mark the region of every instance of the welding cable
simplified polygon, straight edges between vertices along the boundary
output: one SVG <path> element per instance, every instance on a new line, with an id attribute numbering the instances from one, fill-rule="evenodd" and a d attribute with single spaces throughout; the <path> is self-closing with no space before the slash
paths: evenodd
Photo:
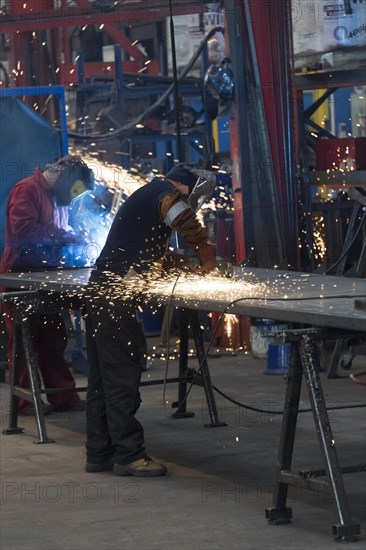
<path id="1" fill-rule="evenodd" d="M 174 90 L 174 81 L 166 91 L 162 94 L 158 100 L 149 107 L 136 119 L 110 132 L 103 134 L 95 134 L 85 135 L 70 131 L 68 133 L 68 137 L 80 140 L 87 141 L 103 140 L 117 137 L 121 134 L 129 132 L 132 133 L 136 131 L 136 125 L 140 124 L 143 120 L 153 113 L 156 109 L 162 105 Z M 176 82 L 179 82 L 184 78 L 185 78 L 194 65 L 206 44 L 217 32 L 224 32 L 223 27 L 219 26 L 213 28 L 203 39 L 200 43 L 197 49 L 185 67 L 179 75 Z M 124 140 L 128 138 L 128 136 L 124 136 Z"/>
<path id="2" fill-rule="evenodd" d="M 172 59 L 173 79 L 174 100 L 175 112 L 176 136 L 177 158 L 179 162 L 183 161 L 182 139 L 181 135 L 180 112 L 179 87 L 177 66 L 176 57 L 175 34 L 172 3 L 172 0 L 169 0 L 170 22 L 171 55 Z"/>
<path id="3" fill-rule="evenodd" d="M 201 370 L 211 348 L 215 337 L 222 320 L 224 316 L 228 309 L 238 302 L 241 301 L 253 299 L 257 299 L 261 300 L 262 298 L 255 297 L 241 298 L 231 302 L 225 308 L 221 313 L 214 329 L 207 348 L 197 370 L 194 374 L 193 378 L 187 390 L 185 395 L 182 400 L 179 404 L 174 414 L 170 416 L 173 419 L 175 414 L 181 409 L 186 402 L 189 395 Z M 171 293 L 170 300 L 172 300 L 173 296 Z"/>
<path id="4" fill-rule="evenodd" d="M 325 275 L 329 274 L 345 257 L 348 253 L 354 243 L 360 232 L 362 228 L 366 218 L 366 208 L 364 208 L 364 211 L 359 223 L 359 225 L 351 241 L 344 252 L 341 255 L 335 263 L 324 272 Z"/>
<path id="5" fill-rule="evenodd" d="M 244 404 L 227 395 L 223 391 L 216 387 L 217 386 L 212 385 L 213 390 L 230 402 L 242 408 L 257 412 L 273 415 L 283 415 L 285 411 L 265 410 L 261 409 Z M 364 408 L 366 407 L 366 403 L 360 403 L 362 404 L 341 405 L 326 407 L 326 410 L 339 410 L 343 409 Z M 359 376 L 366 373 L 360 373 L 357 375 L 351 375 L 352 380 L 357 383 L 362 385 L 366 385 L 366 382 L 362 382 L 357 380 L 353 380 L 353 376 Z M 299 409 L 297 413 L 303 413 L 312 412 L 313 409 L 310 408 L 306 409 Z"/>
<path id="6" fill-rule="evenodd" d="M 354 374 L 351 374 L 350 377 L 352 381 L 360 385 L 362 385 L 366 386 L 366 382 L 359 379 L 360 378 L 366 376 L 366 371 L 365 371 Z"/>
<path id="7" fill-rule="evenodd" d="M 194 375 L 186 392 L 186 393 L 174 414 L 176 414 L 185 403 L 201 370 L 211 348 L 215 337 L 222 320 L 228 309 L 235 305 L 237 303 L 250 300 L 275 301 L 284 301 L 283 298 L 273 298 L 245 297 L 236 299 L 229 303 L 221 313 L 219 318 L 217 321 L 207 348 L 197 370 Z M 212 388 L 226 399 L 239 406 L 246 409 L 267 414 L 277 414 L 282 415 L 284 411 L 271 411 L 259 409 L 239 402 L 231 398 L 225 394 L 215 386 L 212 384 Z M 354 408 L 365 407 L 366 405 L 361 404 L 359 405 L 351 405 L 347 406 L 327 407 L 327 410 L 332 410 L 346 408 Z M 287 299 L 285 301 L 308 301 L 320 298 L 318 297 L 310 297 Z M 333 298 L 347 298 L 364 297 L 363 295 L 357 296 L 340 295 L 336 296 L 323 297 L 322 299 Z M 302 409 L 297 412 L 311 412 L 313 409 Z M 173 292 L 170 295 L 169 303 L 171 304 L 173 297 Z M 170 418 L 174 418 L 174 415 L 169 415 Z M 174 291 L 177 281 L 176 280 L 173 290 Z M 167 368 L 166 370 L 166 377 L 167 375 Z M 166 411 L 165 406 L 164 409 Z"/>

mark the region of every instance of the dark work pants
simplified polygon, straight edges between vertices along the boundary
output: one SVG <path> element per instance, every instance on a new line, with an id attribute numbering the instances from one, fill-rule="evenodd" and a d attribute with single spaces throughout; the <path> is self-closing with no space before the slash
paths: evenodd
<path id="1" fill-rule="evenodd" d="M 140 404 L 139 386 L 141 379 L 141 370 L 139 344 L 140 329 L 134 306 L 118 300 L 112 304 L 101 296 L 91 294 L 85 302 L 86 337 L 89 367 L 86 414 L 87 426 L 87 440 L 86 445 L 87 461 L 91 463 L 103 462 L 114 456 L 117 463 L 124 464 L 145 457 L 143 427 L 135 416 Z"/>

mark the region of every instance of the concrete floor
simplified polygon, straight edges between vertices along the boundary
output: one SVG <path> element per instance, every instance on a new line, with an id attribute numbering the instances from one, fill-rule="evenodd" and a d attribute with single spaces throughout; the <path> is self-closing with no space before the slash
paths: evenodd
<path id="1" fill-rule="evenodd" d="M 1 436 L 2 505 L 1 510 L 1 550 L 37 550 L 120 549 L 129 550 L 247 549 L 252 550 L 322 550 L 340 548 L 331 535 L 331 526 L 335 521 L 330 497 L 294 488 L 290 488 L 290 505 L 293 509 L 293 523 L 274 527 L 266 523 L 263 510 L 271 504 L 271 493 L 282 417 L 266 413 L 256 413 L 232 404 L 217 395 L 217 405 L 221 419 L 229 423 L 227 427 L 211 429 L 203 425 L 209 420 L 203 389 L 194 386 L 189 398 L 189 409 L 195 412 L 195 418 L 174 421 L 164 414 L 162 386 L 142 387 L 143 404 L 138 414 L 145 427 L 147 451 L 167 464 L 170 473 L 164 478 L 117 478 L 110 473 L 88 474 L 84 472 L 85 413 L 59 413 L 47 417 L 48 434 L 58 442 L 52 444 L 34 445 L 36 430 L 34 418 L 23 417 L 20 423 L 25 429 L 22 435 Z M 214 384 L 238 400 L 255 407 L 270 410 L 282 410 L 284 395 L 284 380 L 282 376 L 264 376 L 266 361 L 248 356 L 225 355 L 210 357 L 209 363 Z M 366 453 L 364 409 L 339 409 L 330 413 L 340 461 L 344 465 L 365 463 Z M 321 461 L 312 416 L 304 412 L 299 418 L 294 461 L 295 469 L 321 467 Z M 349 547 L 355 550 L 366 549 L 366 532 L 365 472 L 344 476 L 353 520 L 362 523 L 362 538 Z M 365 403 L 366 388 L 352 382 L 343 370 L 344 379 L 328 380 L 322 375 L 328 405 Z M 1 425 L 7 426 L 9 386 L 2 384 Z M 165 368 L 164 360 L 155 360 L 149 373 L 143 377 L 162 378 Z M 176 396 L 176 385 L 168 385 L 166 397 L 167 414 Z M 365 369 L 365 356 L 354 359 L 353 371 Z M 177 372 L 177 361 L 172 361 L 169 368 L 172 376 Z M 307 396 L 303 392 L 302 409 L 309 406 Z M 78 385 L 83 385 L 86 379 L 77 375 Z M 196 367 L 196 360 L 191 360 L 191 366 Z"/>

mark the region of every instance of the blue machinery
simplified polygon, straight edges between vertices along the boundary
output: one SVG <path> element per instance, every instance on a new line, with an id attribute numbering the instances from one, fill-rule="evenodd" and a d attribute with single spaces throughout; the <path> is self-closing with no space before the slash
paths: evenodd
<path id="1" fill-rule="evenodd" d="M 75 89 L 77 94 L 76 102 L 77 106 L 76 119 L 80 120 L 87 114 L 85 110 L 85 102 L 89 94 L 99 92 L 101 98 L 106 100 L 111 97 L 112 82 L 115 86 L 114 100 L 116 107 L 120 106 L 122 111 L 126 101 L 130 98 L 138 98 L 150 97 L 154 102 L 156 98 L 160 99 L 166 94 L 171 82 L 165 77 L 146 75 L 138 76 L 142 80 L 148 78 L 150 81 L 148 85 L 130 87 L 126 85 L 126 76 L 122 73 L 121 54 L 121 49 L 119 45 L 115 45 L 114 49 L 115 61 L 115 68 L 114 81 L 110 82 L 112 75 L 106 76 L 104 82 L 98 82 L 98 79 L 91 79 L 91 83 L 85 83 L 84 56 L 82 51 L 77 51 L 75 60 L 78 84 Z M 129 145 L 153 142 L 156 147 L 156 158 L 167 160 L 177 158 L 177 135 L 169 132 L 138 134 L 130 133 L 120 149 L 124 151 L 121 157 L 121 165 L 128 169 L 129 157 Z M 185 143 L 190 145 L 190 157 L 187 161 L 194 162 L 203 157 L 210 157 L 213 151 L 212 140 L 212 129 L 211 120 L 203 104 L 203 120 L 202 129 L 194 128 L 187 128 L 183 130 L 181 138 Z M 192 80 L 192 82 L 186 81 L 179 84 L 180 96 L 189 96 L 203 99 L 203 85 L 199 82 Z M 207 43 L 202 48 L 203 71 L 207 71 L 208 65 Z M 70 132 L 70 137 L 85 139 L 86 135 Z M 167 170 L 172 166 L 172 161 L 166 166 Z M 116 134 L 116 130 L 111 133 L 111 138 Z M 95 134 L 95 140 L 102 138 Z M 153 112 L 150 105 L 147 110 Z M 78 132 L 82 130 L 79 125 Z"/>
<path id="2" fill-rule="evenodd" d="M 36 87 L 4 88 L 0 89 L 0 98 L 9 97 L 17 98 L 43 95 L 54 96 L 58 99 L 59 103 L 60 128 L 61 136 L 61 146 L 62 154 L 66 155 L 68 151 L 68 138 L 66 112 L 65 95 L 65 90 L 63 86 L 38 86 Z"/>

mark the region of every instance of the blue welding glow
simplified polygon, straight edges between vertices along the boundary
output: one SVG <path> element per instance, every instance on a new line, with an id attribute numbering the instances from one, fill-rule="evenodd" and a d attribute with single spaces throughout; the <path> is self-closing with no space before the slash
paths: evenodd
<path id="1" fill-rule="evenodd" d="M 85 194 L 73 201 L 70 210 L 70 215 L 69 222 L 72 227 L 81 240 L 81 245 L 70 245 L 62 248 L 62 265 L 70 267 L 87 267 L 92 266 L 102 250 L 115 214 L 116 208 L 112 213 L 112 205 L 114 201 L 116 191 L 108 187 L 104 184 L 96 182 L 94 192 Z M 118 206 L 128 197 L 124 194 L 120 194 Z"/>

